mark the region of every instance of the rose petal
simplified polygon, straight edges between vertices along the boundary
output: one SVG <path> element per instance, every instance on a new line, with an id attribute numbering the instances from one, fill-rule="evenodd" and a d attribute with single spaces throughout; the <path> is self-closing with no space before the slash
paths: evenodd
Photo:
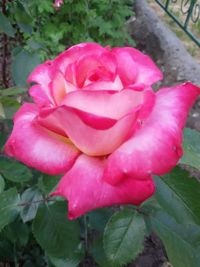
<path id="1" fill-rule="evenodd" d="M 134 112 L 130 113 L 114 123 L 113 124 L 113 119 L 99 116 L 69 107 L 65 106 L 62 106 L 50 111 L 49 114 L 43 114 L 43 118 L 46 120 L 51 119 L 52 115 L 54 118 L 54 120 L 63 125 L 63 129 L 72 142 L 83 152 L 86 154 L 94 156 L 100 156 L 108 154 L 115 150 L 119 145 L 123 143 L 130 134 L 133 125 L 137 114 Z"/>
<path id="2" fill-rule="evenodd" d="M 31 86 L 30 90 L 29 88 L 29 93 L 30 95 L 33 99 L 36 104 L 40 107 L 51 106 L 53 105 L 52 100 L 51 101 L 45 92 L 42 88 L 41 85 L 36 84 L 36 85 Z"/>
<path id="3" fill-rule="evenodd" d="M 131 178 L 126 179 L 123 183 L 118 184 L 117 186 L 113 186 L 104 182 L 102 178 L 105 161 L 96 158 L 92 158 L 84 155 L 81 155 L 71 169 L 60 181 L 56 190 L 52 195 L 65 197 L 69 201 L 68 206 L 68 215 L 70 219 L 74 219 L 93 209 L 112 205 L 117 204 L 131 204 L 138 205 L 142 202 L 148 198 L 154 193 L 155 187 L 153 182 L 151 176 L 147 176 L 145 180 L 129 179 Z"/>
<path id="4" fill-rule="evenodd" d="M 87 112 L 97 115 L 115 119 L 119 119 L 135 109 L 143 103 L 144 96 L 146 93 L 146 91 L 137 91 L 126 89 L 128 90 L 123 90 L 119 92 L 111 91 L 91 91 L 81 90 L 70 93 L 66 97 L 62 103 L 67 106 L 76 108 L 81 110 Z"/>
<path id="5" fill-rule="evenodd" d="M 71 47 L 59 55 L 54 61 L 54 66 L 57 68 L 64 74 L 68 65 L 74 63 L 78 58 L 79 60 L 82 56 L 86 57 L 91 55 L 95 55 L 98 56 L 104 52 L 108 50 L 104 48 L 103 47 L 96 43 L 91 43 L 87 42 L 89 43 L 81 43 L 77 45 L 75 45 Z"/>
<path id="6" fill-rule="evenodd" d="M 115 78 L 116 74 L 116 60 L 114 56 L 109 52 L 105 50 L 105 52 L 99 55 L 94 54 L 90 55 L 83 55 L 76 63 L 76 80 L 79 87 L 81 88 L 86 85 L 90 82 L 91 83 L 95 82 L 99 80 L 106 80 L 111 81 Z"/>
<path id="7" fill-rule="evenodd" d="M 79 152 L 70 142 L 67 138 L 63 137 L 52 132 L 40 126 L 35 119 L 38 114 L 38 110 L 36 106 L 37 105 L 25 103 L 16 114 L 14 121 L 14 128 L 11 135 L 8 140 L 5 146 L 5 152 L 10 156 L 14 157 L 25 164 L 29 166 L 37 169 L 48 174 L 60 174 L 66 172 L 73 164 L 75 160 L 79 154 Z"/>
<path id="8" fill-rule="evenodd" d="M 86 80 L 85 84 L 87 84 L 87 85 L 82 88 L 85 90 L 109 90 L 120 91 L 124 88 L 123 87 L 122 83 L 118 75 L 117 74 L 114 80 L 115 81 L 101 81 L 103 80 L 91 83 L 92 82 L 89 82 L 88 85 Z"/>
<path id="9" fill-rule="evenodd" d="M 187 83 L 170 88 L 161 89 L 157 94 L 155 105 L 152 112 L 149 117 L 145 120 L 143 122 L 140 129 L 126 142 L 122 145 L 108 158 L 104 179 L 111 184 L 115 184 L 122 180 L 125 174 L 134 177 L 143 178 L 149 173 L 160 175 L 162 175 L 168 172 L 175 166 L 182 155 L 182 150 L 181 146 L 182 140 L 182 130 L 184 126 L 188 112 L 197 97 L 200 93 L 200 89 L 190 83 Z"/>
<path id="10" fill-rule="evenodd" d="M 50 82 L 51 93 L 56 105 L 59 105 L 68 93 L 76 90 L 76 87 L 72 84 L 69 82 L 65 80 L 64 76 L 60 71 L 56 72 L 53 78 L 51 84 Z"/>
<path id="11" fill-rule="evenodd" d="M 31 73 L 28 77 L 27 82 L 29 83 L 33 82 L 37 83 L 41 85 L 48 86 L 49 82 L 50 83 L 52 75 L 51 66 L 52 65 L 52 61 L 49 61 L 49 60 L 37 66 Z"/>
<path id="12" fill-rule="evenodd" d="M 143 83 L 147 85 L 151 85 L 156 82 L 162 79 L 163 77 L 162 73 L 151 59 L 151 58 L 146 55 L 145 55 L 138 50 L 134 48 L 129 47 L 125 47 L 123 48 L 114 48 L 113 47 L 112 52 L 116 57 L 118 64 L 118 73 L 120 77 L 120 78 L 125 86 L 130 84 L 133 83 Z"/>
<path id="13" fill-rule="evenodd" d="M 32 71 L 27 80 L 28 84 L 29 83 L 33 82 L 38 84 L 41 91 L 41 95 L 46 96 L 49 101 L 49 103 L 53 103 L 54 102 L 51 95 L 49 87 L 49 85 L 52 79 L 53 73 L 52 64 L 54 64 L 50 61 L 46 61 L 45 63 L 39 65 Z M 36 103 L 40 103 L 40 97 L 41 99 L 40 92 L 37 94 L 34 87 L 33 90 L 31 86 L 29 93 L 30 91 L 30 95 L 34 95 L 34 101 L 35 99 Z M 34 90 L 34 94 L 33 92 Z"/>

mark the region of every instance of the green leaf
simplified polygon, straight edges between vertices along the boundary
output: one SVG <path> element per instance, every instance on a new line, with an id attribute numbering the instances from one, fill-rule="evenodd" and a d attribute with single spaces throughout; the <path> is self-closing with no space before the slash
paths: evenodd
<path id="1" fill-rule="evenodd" d="M 112 214 L 112 213 L 111 209 L 107 208 L 101 208 L 103 209 L 98 209 L 91 212 L 87 215 L 89 219 L 89 226 L 92 228 L 101 232 L 103 232 L 104 229 L 108 221 Z"/>
<path id="2" fill-rule="evenodd" d="M 1 118 L 5 119 L 6 115 L 5 117 L 5 112 L 2 104 L 0 101 L 0 120 Z"/>
<path id="3" fill-rule="evenodd" d="M 10 188 L 9 190 L 5 191 L 0 194 L 0 231 L 8 224 L 14 220 L 17 215 L 19 211 L 19 206 L 18 206 L 20 199 L 19 201 L 19 196 L 17 192 L 16 188 Z"/>
<path id="4" fill-rule="evenodd" d="M 182 225 L 178 224 L 168 215 L 163 212 L 158 212 L 155 216 L 151 218 L 151 223 L 154 230 L 158 235 L 161 239 L 164 244 L 166 251 L 170 261 L 174 267 L 189 267 L 187 266 L 195 267 L 199 267 L 200 257 L 200 227 L 195 225 Z"/>
<path id="5" fill-rule="evenodd" d="M 200 224 L 200 202 L 197 200 L 200 195 L 200 183 L 194 178 L 189 176 L 189 174 L 187 171 L 183 170 L 179 167 L 176 167 L 172 172 L 162 177 L 155 177 L 156 185 L 157 188 L 156 193 L 156 198 L 161 206 L 172 216 L 179 222 L 184 223 L 191 223 L 195 222 Z"/>
<path id="6" fill-rule="evenodd" d="M 0 195 L 4 190 L 5 186 L 5 182 L 2 176 L 0 174 Z"/>
<path id="7" fill-rule="evenodd" d="M 0 13 L 0 32 L 3 32 L 7 34 L 8 36 L 13 37 L 14 37 L 15 33 L 14 29 L 6 16 L 1 12 Z"/>
<path id="8" fill-rule="evenodd" d="M 25 88 L 12 87 L 8 88 L 0 90 L 0 99 L 1 97 L 10 96 L 17 96 L 21 94 L 23 94 L 27 92 L 27 89 Z"/>
<path id="9" fill-rule="evenodd" d="M 21 204 L 25 204 L 21 206 L 23 207 L 22 208 L 20 214 L 22 219 L 24 223 L 30 221 L 34 219 L 36 215 L 40 202 L 43 198 L 42 195 L 38 189 L 34 187 L 33 187 L 25 190 L 21 196 Z"/>
<path id="10" fill-rule="evenodd" d="M 200 170 L 200 133 L 194 130 L 187 128 L 185 128 L 184 133 L 184 143 L 183 141 L 184 154 L 181 160 L 181 163 L 191 166 Z"/>
<path id="11" fill-rule="evenodd" d="M 50 256 L 49 258 L 52 264 L 56 267 L 75 267 L 79 266 L 79 263 L 84 259 L 85 253 L 84 248 L 82 244 L 83 243 L 80 243 L 77 249 L 72 257 L 69 258 L 71 259 L 65 258 L 58 258 Z"/>
<path id="12" fill-rule="evenodd" d="M 97 264 L 101 267 L 111 267 L 112 265 L 108 260 L 105 253 L 103 246 L 103 242 L 102 238 L 97 238 L 99 239 L 95 239 L 92 243 L 91 246 L 91 250 L 90 252 L 94 259 Z"/>
<path id="13" fill-rule="evenodd" d="M 61 258 L 73 259 L 79 244 L 79 237 L 80 231 L 79 226 L 77 221 L 69 221 L 66 216 L 66 206 L 65 202 L 56 202 L 50 205 L 41 205 L 38 211 L 35 219 L 33 223 L 33 233 L 36 239 L 40 245 L 47 253 L 50 257 Z"/>
<path id="14" fill-rule="evenodd" d="M 8 159 L 3 157 L 0 157 L 0 172 L 4 177 L 4 178 L 13 182 L 17 182 L 20 183 L 29 181 L 32 177 L 32 174 L 30 170 L 24 165 L 20 163 L 13 160 Z"/>
<path id="15" fill-rule="evenodd" d="M 15 7 L 15 14 L 14 12 L 15 19 L 21 31 L 25 33 L 31 34 L 32 32 L 32 25 L 33 19 L 30 15 L 30 12 L 26 12 L 28 11 L 22 3 L 18 2 L 17 5 L 17 7 Z"/>
<path id="16" fill-rule="evenodd" d="M 106 254 L 108 258 L 114 266 L 120 266 L 127 263 L 136 258 L 136 257 L 143 247 L 143 243 L 145 234 L 145 224 L 143 218 L 137 214 L 136 214 L 131 210 L 125 210 L 117 213 L 112 216 L 107 225 L 104 234 L 104 247 Z"/>
<path id="17" fill-rule="evenodd" d="M 38 186 L 43 193 L 48 194 L 55 188 L 61 178 L 60 176 L 52 176 L 45 174 L 43 174 L 42 177 L 40 177 L 38 184 Z"/>
<path id="18" fill-rule="evenodd" d="M 2 97 L 1 100 L 2 106 L 3 104 L 4 112 L 4 118 L 8 119 L 12 119 L 14 114 L 15 114 L 15 112 L 19 109 L 20 105 L 19 101 L 16 100 L 10 97 Z"/>
<path id="19" fill-rule="evenodd" d="M 11 131 L 13 127 L 13 121 L 11 120 L 4 119 L 2 127 L 2 131 L 0 131 L 0 150 L 1 154 L 4 154 L 3 149 L 6 142 Z M 0 157 L 1 159 L 1 155 Z"/>
<path id="20" fill-rule="evenodd" d="M 14 254 L 13 247 L 12 243 L 4 239 L 2 240 L 1 238 L 0 243 L 0 261 L 5 261 L 5 262 L 9 261 L 13 261 L 14 259 Z"/>
<path id="21" fill-rule="evenodd" d="M 19 86 L 26 86 L 26 81 L 28 76 L 33 69 L 39 64 L 40 64 L 40 60 L 38 54 L 36 53 L 28 53 L 27 51 L 23 50 L 13 57 L 12 72 L 12 76 L 16 85 Z M 23 71 L 23 76 L 22 73 L 22 69 Z"/>
<path id="22" fill-rule="evenodd" d="M 13 243 L 16 243 L 22 245 L 20 246 L 24 246 L 27 244 L 29 237 L 29 229 L 27 225 L 23 223 L 22 222 L 22 221 L 17 220 L 13 222 L 5 227 L 2 232 L 4 236 Z"/>

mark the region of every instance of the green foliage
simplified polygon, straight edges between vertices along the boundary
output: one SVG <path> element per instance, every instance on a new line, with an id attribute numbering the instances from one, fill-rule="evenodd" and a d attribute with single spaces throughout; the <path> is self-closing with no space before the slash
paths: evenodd
<path id="1" fill-rule="evenodd" d="M 200 195 L 200 184 L 194 177 L 190 177 L 188 172 L 177 166 L 172 172 L 162 177 L 157 177 L 155 178 L 157 189 L 156 198 L 160 206 L 160 211 L 155 209 L 147 220 L 148 225 L 157 233 L 163 242 L 170 261 L 174 267 L 185 267 L 190 266 L 195 267 L 199 266 L 200 258 L 199 254 L 200 250 L 200 205 L 197 197 Z"/>
<path id="2" fill-rule="evenodd" d="M 132 210 L 123 210 L 113 215 L 109 221 L 105 229 L 104 238 L 104 246 L 106 254 L 108 258 L 114 266 L 121 266 L 124 264 L 129 262 L 134 259 L 143 248 L 143 244 L 145 233 L 145 225 L 143 217 L 141 215 L 137 214 Z"/>
<path id="3" fill-rule="evenodd" d="M 29 181 L 32 177 L 32 174 L 29 168 L 16 161 L 2 157 L 0 157 L 0 172 L 3 177 L 8 180 L 11 181 L 20 183 Z"/>
<path id="4" fill-rule="evenodd" d="M 68 221 L 66 217 L 66 202 L 55 202 L 57 203 L 41 205 L 34 220 L 33 225 L 33 232 L 36 239 L 41 246 L 47 253 L 49 255 L 53 257 L 64 258 L 71 258 L 74 253 L 78 249 L 79 241 L 79 226 L 77 221 Z"/>
<path id="5" fill-rule="evenodd" d="M 27 78 L 31 71 L 38 65 L 39 65 L 40 61 L 38 54 L 35 52 L 33 52 L 31 53 L 24 50 L 22 50 L 16 54 L 13 55 L 12 72 L 12 76 L 14 81 L 17 86 L 25 86 Z M 23 69 L 23 73 L 22 75 L 22 71 Z"/>
<path id="6" fill-rule="evenodd" d="M 188 172 L 178 167 L 176 167 L 172 172 L 162 177 L 155 177 L 156 184 L 157 188 L 156 196 L 160 205 L 162 206 L 165 211 L 169 212 L 169 214 L 176 218 L 177 222 L 188 223 L 194 222 L 200 225 L 200 203 L 197 199 L 197 196 L 200 196 L 200 183 L 194 178 L 190 177 Z"/>
<path id="7" fill-rule="evenodd" d="M 45 194 L 48 194 L 55 188 L 61 177 L 59 176 L 52 176 L 45 174 L 43 174 L 40 178 L 39 176 L 38 186 L 41 191 Z"/>
<path id="8" fill-rule="evenodd" d="M 0 195 L 4 190 L 5 186 L 5 182 L 2 176 L 0 174 Z"/>
<path id="9" fill-rule="evenodd" d="M 184 141 L 183 145 L 184 149 L 184 154 L 181 160 L 181 163 L 189 165 L 199 170 L 200 170 L 200 133 L 194 130 L 187 128 L 185 128 L 184 133 Z"/>
<path id="10" fill-rule="evenodd" d="M 66 0 L 64 4 L 59 10 L 55 10 L 52 4 L 53 0 L 45 0 L 41 1 L 37 0 L 27 1 L 21 0 L 17 0 L 11 3 L 8 3 L 8 8 L 9 18 L 12 23 L 17 29 L 19 44 L 20 46 L 23 40 L 24 49 L 30 52 L 38 51 L 42 60 L 53 57 L 68 47 L 77 43 L 91 41 L 99 42 L 103 45 L 120 46 L 128 43 L 134 46 L 134 42 L 128 32 L 126 25 L 126 20 L 133 15 L 132 7 L 133 1 L 129 0 L 122 1 L 118 0 L 113 1 L 101 0 L 91 0 L 93 1 L 85 0 Z"/>
<path id="11" fill-rule="evenodd" d="M 101 236 L 100 238 L 96 238 L 92 243 L 91 245 L 91 249 L 90 253 L 91 253 L 95 261 L 96 262 L 97 262 L 100 267 L 112 267 L 112 263 L 110 262 L 109 261 L 105 253 L 103 246 L 103 239 Z"/>
<path id="12" fill-rule="evenodd" d="M 186 267 L 190 266 L 193 267 L 199 267 L 200 257 L 200 227 L 195 225 L 185 225 L 177 224 L 175 220 L 167 215 L 167 214 L 163 212 L 159 212 L 153 216 L 151 221 L 154 230 L 159 236 L 163 242 L 168 256 L 170 261 L 174 267 Z"/>
<path id="13" fill-rule="evenodd" d="M 0 231 L 8 224 L 14 220 L 17 215 L 19 211 L 19 208 L 17 204 L 19 204 L 19 197 L 16 188 L 11 188 L 6 191 L 5 191 L 0 194 L 0 215 L 1 213 L 0 220 Z"/>
<path id="14" fill-rule="evenodd" d="M 21 213 L 20 214 L 23 221 L 25 223 L 34 219 L 36 215 L 39 205 L 42 201 L 43 199 L 42 195 L 39 190 L 35 187 L 30 187 L 23 192 L 21 196 L 21 200 L 24 204 L 21 209 Z"/>
<path id="15" fill-rule="evenodd" d="M 29 236 L 29 228 L 27 224 L 22 224 L 24 223 L 20 220 L 18 219 L 13 222 L 5 227 L 2 232 L 3 232 L 4 238 L 6 235 L 6 237 L 12 244 L 18 243 L 22 246 L 26 246 L 28 242 Z"/>
<path id="16" fill-rule="evenodd" d="M 6 34 L 11 37 L 14 37 L 15 32 L 8 18 L 1 12 L 0 13 L 0 32 L 2 32 Z"/>
<path id="17" fill-rule="evenodd" d="M 92 229 L 94 229 L 100 232 L 103 232 L 106 225 L 112 214 L 112 211 L 109 209 L 103 208 L 105 209 L 101 209 L 95 210 L 93 211 L 88 214 L 89 223 L 89 227 Z"/>

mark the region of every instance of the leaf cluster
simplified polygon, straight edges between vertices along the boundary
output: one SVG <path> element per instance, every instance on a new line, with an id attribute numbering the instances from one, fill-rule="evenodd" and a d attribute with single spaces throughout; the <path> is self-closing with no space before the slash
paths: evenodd
<path id="1" fill-rule="evenodd" d="M 29 1 L 25 0 L 15 0 L 7 4 L 7 15 L 0 13 L 1 30 L 10 36 L 15 38 L 15 47 L 17 42 L 30 52 L 38 52 L 42 60 L 53 57 L 68 47 L 81 42 L 87 42 L 91 41 L 97 42 L 103 45 L 118 46 L 124 45 L 126 42 L 134 46 L 134 42 L 127 30 L 126 23 L 129 17 L 133 16 L 132 5 L 134 1 L 128 0 L 100 0 L 65 0 L 63 5 L 59 10 L 55 10 L 52 4 L 53 0 L 33 0 Z"/>

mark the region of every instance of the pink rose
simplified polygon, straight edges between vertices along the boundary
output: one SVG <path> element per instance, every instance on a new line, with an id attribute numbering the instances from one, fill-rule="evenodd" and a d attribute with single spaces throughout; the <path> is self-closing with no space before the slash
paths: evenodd
<path id="1" fill-rule="evenodd" d="M 53 4 L 53 7 L 57 10 L 59 10 L 62 5 L 64 4 L 64 0 L 55 0 Z"/>
<path id="2" fill-rule="evenodd" d="M 69 218 L 75 218 L 92 209 L 117 204 L 131 204 L 138 205 L 154 193 L 155 188 L 152 178 L 153 174 L 162 175 L 168 172 L 175 166 L 182 155 L 182 132 L 188 112 L 200 92 L 200 88 L 188 83 L 168 88 L 164 88 L 154 93 L 150 86 L 162 78 L 162 74 L 150 58 L 132 47 L 116 48 L 103 47 L 95 43 L 83 43 L 72 47 L 53 60 L 45 62 L 37 67 L 28 78 L 28 82 L 34 82 L 29 91 L 35 103 L 25 103 L 16 114 L 14 118 L 14 129 L 5 147 L 6 153 L 31 167 L 52 175 L 65 173 L 53 194 L 65 197 L 69 202 Z"/>

